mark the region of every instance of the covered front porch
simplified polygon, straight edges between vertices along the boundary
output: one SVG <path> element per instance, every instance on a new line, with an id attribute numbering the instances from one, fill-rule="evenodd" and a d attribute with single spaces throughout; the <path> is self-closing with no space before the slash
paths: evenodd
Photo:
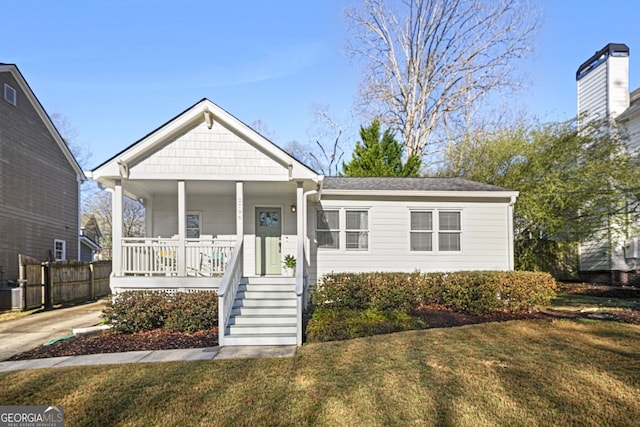
<path id="1" fill-rule="evenodd" d="M 304 182 L 268 182 L 186 181 L 146 181 L 120 180 L 113 188 L 113 216 L 114 220 L 112 289 L 115 293 L 130 289 L 218 289 L 227 270 L 237 244 L 241 242 L 242 277 L 286 276 L 283 258 L 290 254 L 300 261 L 297 266 L 304 267 L 304 251 L 299 253 L 298 241 L 303 246 L 305 239 L 305 217 Z M 145 237 L 124 237 L 115 225 L 124 222 L 124 195 L 138 199 L 145 206 Z"/>

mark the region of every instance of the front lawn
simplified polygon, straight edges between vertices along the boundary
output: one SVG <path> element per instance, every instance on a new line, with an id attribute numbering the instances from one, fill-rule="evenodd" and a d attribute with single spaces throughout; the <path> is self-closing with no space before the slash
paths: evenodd
<path id="1" fill-rule="evenodd" d="M 528 320 L 399 333 L 345 341 L 304 345 L 292 359 L 237 360 L 65 368 L 1 373 L 0 401 L 4 405 L 64 405 L 66 426 L 125 425 L 129 426 L 170 425 L 444 425 L 467 426 L 532 425 L 637 426 L 640 414 L 640 326 L 620 323 L 585 320 Z"/>

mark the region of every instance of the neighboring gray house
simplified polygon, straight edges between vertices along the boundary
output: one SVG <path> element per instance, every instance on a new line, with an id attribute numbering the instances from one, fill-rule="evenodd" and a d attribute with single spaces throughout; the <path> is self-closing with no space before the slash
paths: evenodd
<path id="1" fill-rule="evenodd" d="M 95 215 L 91 214 L 82 214 L 81 217 L 80 242 L 80 255 L 79 259 L 84 262 L 90 262 L 95 261 L 100 258 L 100 251 L 102 250 L 101 243 L 102 235 Z"/>
<path id="2" fill-rule="evenodd" d="M 328 272 L 397 271 L 513 270 L 513 208 L 518 192 L 455 178 L 330 178 L 317 174 L 209 100 L 205 98 L 90 172 L 93 179 L 110 190 L 113 196 L 112 276 L 110 285 L 114 293 L 129 289 L 218 290 L 220 345 L 294 344 L 302 342 L 302 313 L 312 287 Z M 124 238 L 122 228 L 124 195 L 145 204 L 146 238 Z M 298 259 L 294 277 L 287 277 L 282 261 L 287 254 Z"/>
<path id="3" fill-rule="evenodd" d="M 598 51 L 580 66 L 576 72 L 577 90 L 577 103 L 578 115 L 581 121 L 596 119 L 608 119 L 627 134 L 629 150 L 637 155 L 640 151 L 640 87 L 629 94 L 629 49 L 625 44 L 611 43 Z M 629 279 L 627 272 L 637 272 L 640 268 L 640 224 L 632 224 L 628 226 L 609 225 L 607 236 L 601 239 L 585 242 L 580 245 L 580 275 L 584 280 L 626 283 Z"/>
<path id="4" fill-rule="evenodd" d="M 83 172 L 42 106 L 16 66 L 12 64 L 0 64 L 0 89 L 3 95 L 0 104 L 0 287 L 19 278 L 18 255 L 23 254 L 42 260 L 51 259 L 78 259 L 80 219 L 80 185 L 84 179 Z"/>

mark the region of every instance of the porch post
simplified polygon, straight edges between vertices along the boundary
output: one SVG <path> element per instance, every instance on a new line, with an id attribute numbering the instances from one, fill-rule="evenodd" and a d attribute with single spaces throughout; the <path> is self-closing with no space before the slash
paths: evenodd
<path id="1" fill-rule="evenodd" d="M 123 193 L 121 180 L 116 180 L 114 189 L 112 193 L 112 265 L 113 275 L 117 277 L 122 275 L 122 248 L 123 226 Z"/>
<path id="2" fill-rule="evenodd" d="M 177 257 L 178 275 L 180 277 L 186 276 L 186 209 L 186 186 L 185 181 L 178 181 L 178 236 L 179 240 Z"/>
<path id="3" fill-rule="evenodd" d="M 296 315 L 297 319 L 296 338 L 297 345 L 302 345 L 302 312 L 305 304 L 304 275 L 305 266 L 304 251 L 304 228 L 305 214 L 306 209 L 303 209 L 305 201 L 304 196 L 303 181 L 297 181 L 296 198 L 297 209 L 296 213 L 297 225 L 297 239 L 296 288 L 297 306 Z"/>
<path id="4" fill-rule="evenodd" d="M 154 237 L 153 222 L 153 199 L 148 198 L 144 198 L 144 203 L 143 205 L 145 209 L 145 236 L 150 237 Z"/>
<path id="5" fill-rule="evenodd" d="M 304 193 L 303 182 L 299 181 L 297 182 L 296 197 L 297 213 L 296 217 L 297 221 L 297 272 L 303 272 L 304 254 L 304 222 L 305 220 L 304 215 L 304 211 L 303 207 L 305 202 L 304 197 Z"/>
<path id="6" fill-rule="evenodd" d="M 236 182 L 236 237 L 237 241 L 243 240 L 243 233 L 244 235 L 243 226 L 243 203 L 244 205 L 243 198 L 243 182 Z"/>

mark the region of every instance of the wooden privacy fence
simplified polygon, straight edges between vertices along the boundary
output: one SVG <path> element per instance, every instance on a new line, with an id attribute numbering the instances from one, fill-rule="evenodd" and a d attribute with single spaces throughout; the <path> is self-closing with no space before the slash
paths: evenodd
<path id="1" fill-rule="evenodd" d="M 88 263 L 76 261 L 60 261 L 47 263 L 26 265 L 26 305 L 25 309 L 30 309 L 42 305 L 49 307 L 59 304 L 77 303 L 89 301 L 110 294 L 109 279 L 111 271 L 111 261 L 99 261 Z"/>

